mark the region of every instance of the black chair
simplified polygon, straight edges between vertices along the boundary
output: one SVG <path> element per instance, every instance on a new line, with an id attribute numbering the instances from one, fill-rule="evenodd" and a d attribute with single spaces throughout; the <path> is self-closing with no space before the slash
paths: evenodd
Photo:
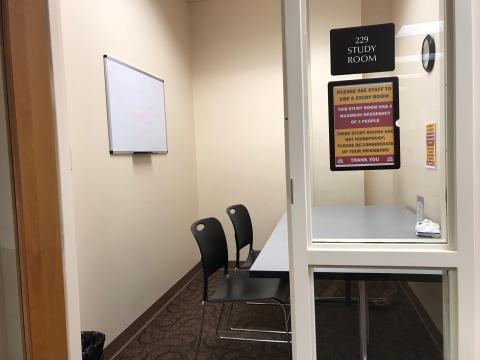
<path id="1" fill-rule="evenodd" d="M 261 251 L 255 250 L 253 248 L 253 228 L 250 215 L 247 208 L 241 204 L 233 205 L 227 208 L 226 211 L 233 225 L 235 233 L 236 251 L 236 257 L 235 270 L 249 270 L 257 258 Z M 329 303 L 334 302 L 344 301 L 348 304 L 352 304 L 351 289 L 351 281 L 346 279 L 345 290 L 345 297 L 340 298 L 334 297 L 317 297 L 316 301 Z M 240 252 L 245 246 L 249 246 L 249 252 L 246 260 L 240 265 Z"/>
<path id="2" fill-rule="evenodd" d="M 226 211 L 233 225 L 235 233 L 236 251 L 236 257 L 235 270 L 248 270 L 252 266 L 260 252 L 260 251 L 253 249 L 253 229 L 250 215 L 246 207 L 240 203 L 227 208 Z M 249 245 L 249 252 L 246 260 L 240 264 L 240 250 Z"/>
<path id="3" fill-rule="evenodd" d="M 218 330 L 223 313 L 225 303 L 229 303 L 253 301 L 270 301 L 281 306 L 285 323 L 285 341 L 276 340 L 272 342 L 283 342 L 287 344 L 289 355 L 291 354 L 288 325 L 289 322 L 286 309 L 289 296 L 289 289 L 288 282 L 280 279 L 258 278 L 250 278 L 246 273 L 236 274 L 230 274 L 228 270 L 228 252 L 226 238 L 222 226 L 216 218 L 206 218 L 192 224 L 191 229 L 200 250 L 203 276 L 202 319 L 195 352 L 195 359 L 197 358 L 202 336 L 206 303 L 222 303 L 221 313 L 218 319 L 216 331 L 217 337 L 230 340 L 269 341 L 269 339 L 260 339 L 220 336 Z M 223 267 L 223 278 L 220 284 L 213 294 L 209 295 L 209 277 Z"/>

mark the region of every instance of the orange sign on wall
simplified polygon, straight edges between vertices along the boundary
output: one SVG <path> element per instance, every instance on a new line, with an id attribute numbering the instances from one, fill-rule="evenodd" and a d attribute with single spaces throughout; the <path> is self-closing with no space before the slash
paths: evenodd
<path id="1" fill-rule="evenodd" d="M 436 160 L 437 162 L 436 155 L 436 122 L 431 122 L 426 124 L 426 167 L 432 169 L 436 169 Z"/>
<path id="2" fill-rule="evenodd" d="M 398 78 L 383 78 L 379 79 L 372 79 L 336 82 L 329 83 L 330 119 L 330 166 L 333 171 L 342 170 L 395 169 L 400 167 L 400 156 L 399 129 L 396 122 L 399 117 L 398 102 Z"/>

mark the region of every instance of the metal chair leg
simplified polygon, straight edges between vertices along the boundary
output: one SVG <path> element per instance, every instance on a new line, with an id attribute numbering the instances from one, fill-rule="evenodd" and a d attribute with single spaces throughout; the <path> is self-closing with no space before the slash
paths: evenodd
<path id="1" fill-rule="evenodd" d="M 249 341 L 252 342 L 277 343 L 286 343 L 289 347 L 289 354 L 291 355 L 289 335 L 290 333 L 288 329 L 288 320 L 286 306 L 279 302 L 274 300 L 276 304 L 281 306 L 284 316 L 286 327 L 286 333 L 283 331 L 269 331 L 261 330 L 243 329 L 243 331 L 250 332 L 272 333 L 285 334 L 287 340 L 280 340 L 260 339 L 252 338 L 236 337 L 220 335 L 219 331 L 221 320 L 223 316 L 224 311 L 225 303 L 222 303 L 222 307 L 217 321 L 216 330 L 215 329 L 217 338 L 225 340 Z"/>
<path id="2" fill-rule="evenodd" d="M 291 359 L 292 358 L 290 342 L 289 333 L 289 324 L 288 326 L 289 321 L 287 315 L 286 307 L 285 305 L 280 303 L 281 308 L 284 316 L 285 326 L 285 338 L 288 349 L 289 359 Z"/>
<path id="3" fill-rule="evenodd" d="M 202 335 L 204 323 L 205 310 L 204 308 L 205 304 L 203 300 L 202 302 L 202 316 L 201 323 L 200 327 L 199 334 L 195 350 L 195 355 L 194 359 L 196 360 L 198 358 L 198 354 L 201 342 Z"/>
<path id="4" fill-rule="evenodd" d="M 360 340 L 361 360 L 368 360 L 368 322 L 367 318 L 368 314 L 368 299 L 367 295 L 366 282 L 362 280 L 358 282 L 359 290 L 359 318 L 360 336 Z"/>
<path id="5" fill-rule="evenodd" d="M 230 321 L 231 315 L 233 310 L 234 304 L 232 301 L 230 308 L 227 318 L 226 323 L 226 327 L 229 328 L 230 328 L 231 331 L 232 329 L 233 328 L 229 327 Z"/>
<path id="6" fill-rule="evenodd" d="M 252 332 L 256 333 L 277 334 L 282 334 L 286 333 L 282 330 L 269 330 L 253 328 L 228 327 L 229 321 L 233 307 L 233 302 L 231 307 L 227 322 L 227 328 L 231 331 L 252 333 Z M 273 302 L 254 302 L 248 301 L 244 304 L 251 305 L 260 305 L 277 306 L 281 306 L 283 305 L 281 303 Z M 290 304 L 283 304 L 285 306 L 290 308 Z M 290 318 L 290 310 L 287 317 Z"/>
<path id="7" fill-rule="evenodd" d="M 346 280 L 345 283 L 345 301 L 347 305 L 351 305 L 352 303 L 352 295 L 351 280 Z"/>
<path id="8" fill-rule="evenodd" d="M 285 331 L 283 330 L 268 330 L 260 329 L 244 328 L 240 328 L 232 327 L 228 329 L 231 331 L 238 332 L 255 333 L 274 334 L 285 334 Z M 291 332 L 288 333 L 291 334 Z"/>
<path id="9" fill-rule="evenodd" d="M 252 301 L 248 301 L 244 303 L 248 305 L 263 305 L 274 306 L 278 306 L 280 305 L 276 303 L 266 302 L 258 302 Z M 286 306 L 290 306 L 290 304 L 283 304 Z"/>
<path id="10" fill-rule="evenodd" d="M 341 296 L 334 296 L 326 297 L 324 296 L 320 297 L 316 296 L 314 299 L 316 303 L 329 304 L 335 304 L 344 303 L 349 306 L 349 302 L 350 300 L 350 304 L 358 304 L 360 300 L 356 297 L 351 297 L 349 301 L 347 297 Z M 383 298 L 370 298 L 369 297 L 368 302 L 373 305 L 384 305 L 386 302 L 386 298 L 382 297 Z"/>
<path id="11" fill-rule="evenodd" d="M 216 332 L 217 339 L 218 338 L 222 338 L 219 334 L 219 328 L 221 320 L 223 315 L 225 303 L 222 303 L 221 311 L 217 321 Z"/>
<path id="12" fill-rule="evenodd" d="M 218 318 L 216 328 L 216 334 L 217 338 L 224 340 L 248 341 L 255 342 L 279 343 L 283 343 L 285 341 L 281 340 L 258 339 L 253 338 L 249 338 L 237 337 L 220 335 L 219 329 L 220 327 L 221 320 L 223 316 L 224 311 L 225 303 L 222 303 L 222 306 L 221 311 Z M 255 332 L 264 332 L 262 331 L 252 331 Z"/>

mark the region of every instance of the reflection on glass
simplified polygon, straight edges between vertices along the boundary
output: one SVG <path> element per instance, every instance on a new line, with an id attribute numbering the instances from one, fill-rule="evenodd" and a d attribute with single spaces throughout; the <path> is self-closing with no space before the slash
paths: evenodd
<path id="1" fill-rule="evenodd" d="M 23 347 L 19 292 L 15 233 L 12 198 L 12 190 L 6 118 L 4 83 L 2 75 L 0 75 L 0 190 L 0 300 L 0 359 L 17 360 L 24 359 L 23 352 Z"/>
<path id="2" fill-rule="evenodd" d="M 414 359 L 424 359 L 439 360 L 443 359 L 443 299 L 441 283 L 404 282 L 394 281 L 367 281 L 364 287 L 369 305 L 363 314 L 358 299 L 361 288 L 359 281 L 329 280 L 315 279 L 315 325 L 317 337 L 317 350 L 318 358 L 329 358 L 327 354 L 332 354 L 332 358 L 347 359 L 361 359 L 361 330 L 363 326 L 368 343 L 368 358 L 395 360 Z"/>
<path id="3" fill-rule="evenodd" d="M 314 241 L 430 242 L 437 243 L 446 241 L 446 157 L 447 125 L 446 96 L 445 5 L 444 0 L 341 0 L 333 2 L 316 0 L 309 0 L 311 68 L 311 98 L 312 116 L 311 123 L 313 234 Z M 330 171 L 328 83 L 334 81 L 369 79 L 385 77 L 399 77 L 399 116 L 401 165 L 399 169 L 378 170 Z M 395 23 L 395 71 L 332 76 L 330 70 L 330 30 L 335 29 L 388 23 Z M 427 49 L 423 48 L 427 34 L 434 40 L 435 53 L 428 56 L 435 59 L 430 72 L 425 70 L 422 55 Z M 419 205 L 418 198 L 424 199 Z"/>

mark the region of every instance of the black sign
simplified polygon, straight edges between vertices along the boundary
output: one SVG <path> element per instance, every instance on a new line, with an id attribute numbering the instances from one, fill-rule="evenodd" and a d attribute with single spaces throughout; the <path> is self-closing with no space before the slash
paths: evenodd
<path id="1" fill-rule="evenodd" d="M 395 70 L 395 24 L 385 24 L 337 29 L 332 29 L 330 33 L 331 63 L 331 75 L 337 75 L 391 71 Z"/>
<path id="2" fill-rule="evenodd" d="M 400 129 L 397 122 L 399 118 L 399 100 L 398 77 L 380 78 L 329 82 L 329 112 L 330 167 L 332 171 L 361 170 L 396 169 L 400 168 Z"/>

